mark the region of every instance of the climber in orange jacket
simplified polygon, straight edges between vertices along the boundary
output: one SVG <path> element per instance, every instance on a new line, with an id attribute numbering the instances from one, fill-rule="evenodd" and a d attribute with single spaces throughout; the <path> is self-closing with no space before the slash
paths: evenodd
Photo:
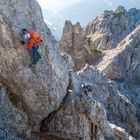
<path id="1" fill-rule="evenodd" d="M 39 51 L 40 47 L 40 45 L 42 42 L 41 35 L 37 32 L 33 32 L 26 29 L 22 29 L 22 45 L 23 43 L 28 50 L 29 48 L 30 56 L 31 54 L 33 64 L 37 64 L 37 63 L 41 58 L 41 52 Z"/>

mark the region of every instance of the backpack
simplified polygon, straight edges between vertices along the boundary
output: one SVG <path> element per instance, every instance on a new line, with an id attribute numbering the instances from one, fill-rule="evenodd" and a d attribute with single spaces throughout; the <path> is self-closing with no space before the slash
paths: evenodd
<path id="1" fill-rule="evenodd" d="M 37 32 L 27 31 L 30 35 L 31 36 L 29 42 L 30 43 L 26 45 L 26 48 L 38 47 L 38 45 L 42 42 L 41 35 Z"/>
<path id="2" fill-rule="evenodd" d="M 88 92 L 92 92 L 93 90 L 93 85 L 89 83 L 86 83 L 85 86 L 86 89 L 87 87 L 88 91 Z"/>
<path id="3" fill-rule="evenodd" d="M 32 36 L 30 37 L 35 40 L 37 44 L 40 44 L 42 40 L 41 37 L 41 35 L 37 32 L 33 32 Z"/>

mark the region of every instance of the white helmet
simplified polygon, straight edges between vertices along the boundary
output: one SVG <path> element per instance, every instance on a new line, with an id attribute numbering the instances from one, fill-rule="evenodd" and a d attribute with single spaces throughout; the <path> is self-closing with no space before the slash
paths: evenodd
<path id="1" fill-rule="evenodd" d="M 29 33 L 26 33 L 24 36 L 25 40 L 29 40 L 31 37 Z"/>
<path id="2" fill-rule="evenodd" d="M 85 84 L 82 84 L 81 87 L 84 88 L 85 86 Z"/>

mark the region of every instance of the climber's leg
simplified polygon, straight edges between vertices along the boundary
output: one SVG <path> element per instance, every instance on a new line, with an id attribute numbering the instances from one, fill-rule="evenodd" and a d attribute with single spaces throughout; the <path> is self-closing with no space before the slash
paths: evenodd
<path id="1" fill-rule="evenodd" d="M 39 45 L 37 48 L 37 52 L 38 58 L 39 60 L 38 61 L 42 58 L 42 56 L 41 47 Z"/>
<path id="2" fill-rule="evenodd" d="M 29 48 L 31 49 L 28 49 L 31 59 L 31 60 L 34 65 L 34 60 L 35 62 L 34 57 L 34 52 L 33 48 Z"/>
<path id="3" fill-rule="evenodd" d="M 41 59 L 41 55 L 38 50 L 38 47 L 34 47 L 30 49 L 28 49 L 30 54 L 31 58 L 33 64 L 37 64 L 37 62 Z"/>
<path id="4" fill-rule="evenodd" d="M 33 57 L 32 55 L 33 59 L 33 64 L 37 64 L 38 60 L 37 50 L 38 49 L 34 47 L 32 48 L 33 52 Z"/>

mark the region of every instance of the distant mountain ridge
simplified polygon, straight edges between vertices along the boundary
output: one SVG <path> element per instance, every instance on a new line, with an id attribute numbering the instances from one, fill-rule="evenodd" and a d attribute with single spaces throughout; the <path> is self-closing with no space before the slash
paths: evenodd
<path id="1" fill-rule="evenodd" d="M 54 36 L 58 39 L 60 39 L 61 38 L 63 26 L 66 20 L 69 19 L 74 23 L 78 21 L 80 21 L 81 25 L 84 26 L 92 19 L 96 17 L 98 15 L 102 13 L 103 9 L 109 9 L 111 8 L 108 3 L 107 4 L 104 0 L 100 0 L 97 2 L 102 3 L 104 4 L 102 5 L 93 5 L 93 1 L 91 0 L 87 0 L 89 1 L 85 1 L 79 2 L 63 9 L 57 13 L 55 14 L 49 14 L 51 13 L 47 10 L 44 10 L 43 13 L 44 13 L 44 17 L 52 24 L 50 26 L 47 22 L 47 24 L 51 30 Z M 96 11 L 94 10 L 95 8 L 96 10 Z M 55 28 L 56 30 L 53 29 Z"/>
<path id="2" fill-rule="evenodd" d="M 61 37 L 62 33 L 62 29 L 65 21 L 67 20 L 71 20 L 72 23 L 80 22 L 82 26 L 86 26 L 88 23 L 90 21 L 95 18 L 95 17 L 99 15 L 105 10 L 113 10 L 117 8 L 121 3 L 121 5 L 125 5 L 126 8 L 129 9 L 133 7 L 140 8 L 140 1 L 136 0 L 133 2 L 128 0 L 124 1 L 120 0 L 118 1 L 106 0 L 97 0 L 99 1 L 93 0 L 89 0 L 87 1 L 82 1 L 75 4 L 71 5 L 70 6 L 63 9 L 57 13 L 55 14 L 47 10 L 43 10 L 44 16 L 47 20 L 48 21 L 47 24 L 51 30 L 54 36 L 59 40 Z M 48 22 L 52 24 L 51 25 L 49 24 L 48 23 Z"/>

